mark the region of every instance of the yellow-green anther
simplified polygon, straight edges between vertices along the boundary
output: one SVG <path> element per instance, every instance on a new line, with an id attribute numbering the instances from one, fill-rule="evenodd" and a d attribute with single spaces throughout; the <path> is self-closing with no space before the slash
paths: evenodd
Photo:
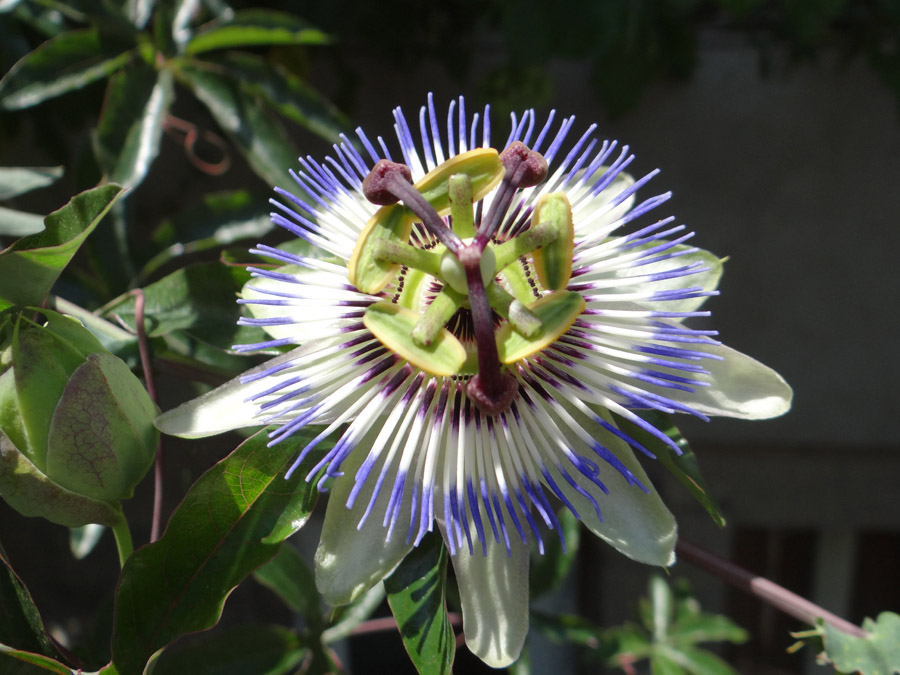
<path id="1" fill-rule="evenodd" d="M 416 324 L 411 334 L 413 340 L 419 347 L 426 347 L 431 344 L 458 309 L 464 304 L 466 297 L 446 285 L 433 300 Z"/>
<path id="2" fill-rule="evenodd" d="M 386 347 L 401 358 L 431 374 L 439 376 L 449 376 L 458 374 L 466 359 L 466 351 L 458 339 L 445 328 L 441 328 L 428 346 L 422 346 L 413 341 L 411 335 L 420 317 L 417 313 L 390 302 L 380 301 L 369 306 L 364 313 L 363 322 L 367 329 Z"/>
<path id="3" fill-rule="evenodd" d="M 556 229 L 557 235 L 556 239 L 536 250 L 534 254 L 535 270 L 542 285 L 549 290 L 560 290 L 565 288 L 571 278 L 574 246 L 574 226 L 570 204 L 565 194 L 558 192 L 545 195 L 539 199 L 535 206 L 532 217 L 532 227 L 549 223 Z"/>
<path id="4" fill-rule="evenodd" d="M 475 236 L 472 182 L 467 174 L 461 173 L 452 175 L 449 180 L 450 211 L 453 229 L 460 238 L 470 238 Z"/>
<path id="5" fill-rule="evenodd" d="M 532 336 L 526 336 L 513 329 L 512 323 L 504 323 L 496 332 L 496 338 L 499 358 L 503 364 L 511 364 L 542 350 L 554 342 L 568 330 L 585 308 L 585 301 L 579 293 L 566 291 L 559 291 L 548 294 L 531 304 L 528 309 L 540 319 L 542 325 L 540 330 Z"/>
<path id="6" fill-rule="evenodd" d="M 420 249 L 408 244 L 388 239 L 375 239 L 372 244 L 373 249 L 372 254 L 375 261 L 379 263 L 401 265 L 423 271 L 434 276 L 439 276 L 441 269 L 441 253 L 437 251 Z"/>
<path id="7" fill-rule="evenodd" d="M 486 290 L 491 308 L 504 319 L 508 320 L 516 331 L 527 337 L 533 337 L 541 327 L 541 320 L 522 303 L 496 283 L 493 282 L 486 286 Z"/>
<path id="8" fill-rule="evenodd" d="M 451 201 L 449 190 L 450 178 L 457 174 L 466 174 L 471 182 L 473 203 L 483 199 L 501 180 L 505 171 L 497 151 L 492 148 L 479 148 L 455 156 L 436 167 L 415 183 L 414 187 L 435 210 L 442 216 L 450 213 Z"/>
<path id="9" fill-rule="evenodd" d="M 498 271 L 502 270 L 522 256 L 555 241 L 559 235 L 557 227 L 552 222 L 535 226 L 533 225 L 526 231 L 500 244 L 491 247 L 494 251 Z"/>
<path id="10" fill-rule="evenodd" d="M 464 267 L 457 256 L 452 251 L 445 251 L 442 256 L 440 278 L 455 291 L 462 294 L 468 294 L 468 285 L 466 279 L 466 272 Z M 481 254 L 479 262 L 482 280 L 486 286 L 493 280 L 497 269 L 495 254 L 491 248 L 486 248 Z"/>
<path id="11" fill-rule="evenodd" d="M 374 294 L 380 292 L 396 275 L 400 265 L 389 261 L 380 261 L 375 257 L 377 241 L 382 240 L 404 244 L 408 242 L 413 222 L 409 211 L 399 204 L 380 207 L 366 225 L 357 241 L 348 264 L 348 279 L 360 292 Z"/>

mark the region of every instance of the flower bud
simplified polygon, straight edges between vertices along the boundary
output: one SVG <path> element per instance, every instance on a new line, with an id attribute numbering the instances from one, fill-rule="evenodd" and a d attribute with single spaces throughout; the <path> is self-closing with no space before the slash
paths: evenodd
<path id="1" fill-rule="evenodd" d="M 110 525 L 118 517 L 119 501 L 129 497 L 153 462 L 158 436 L 152 422 L 158 411 L 144 388 L 123 362 L 108 352 L 91 333 L 78 322 L 51 311 L 41 310 L 48 320 L 41 326 L 21 314 L 8 313 L 0 323 L 0 496 L 25 515 L 39 515 L 69 527 L 95 521 Z"/>

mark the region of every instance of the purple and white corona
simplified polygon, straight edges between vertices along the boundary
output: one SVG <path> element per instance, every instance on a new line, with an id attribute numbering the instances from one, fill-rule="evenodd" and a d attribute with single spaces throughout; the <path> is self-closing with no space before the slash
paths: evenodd
<path id="1" fill-rule="evenodd" d="M 673 561 L 676 525 L 634 456 L 650 452 L 616 424 L 624 419 L 667 444 L 672 440 L 641 417 L 641 410 L 756 419 L 778 416 L 790 408 L 791 390 L 776 372 L 716 341 L 714 332 L 686 326 L 715 291 L 722 268 L 718 258 L 692 245 L 693 233 L 670 217 L 653 218 L 670 193 L 639 200 L 637 194 L 657 172 L 635 180 L 626 171 L 634 158 L 628 148 L 595 138 L 595 125 L 579 130 L 573 117 L 513 115 L 508 134 L 491 125 L 488 108 L 470 116 L 461 97 L 439 116 L 431 96 L 414 119 L 393 110 L 396 139 L 370 138 L 360 128 L 323 161 L 301 157 L 291 189 L 278 188 L 272 220 L 304 242 L 300 246 L 255 248 L 279 267 L 255 270 L 240 300 L 250 312 L 242 323 L 266 329 L 270 341 L 235 347 L 240 351 L 295 347 L 207 396 L 162 416 L 161 429 L 193 437 L 250 425 L 269 425 L 272 444 L 302 432 L 307 441 L 294 466 L 303 470 L 331 492 L 316 560 L 317 583 L 328 601 L 345 604 L 388 574 L 425 534 L 438 527 L 450 551 L 460 590 L 468 646 L 494 667 L 516 659 L 527 629 L 528 553 L 559 529 L 557 511 L 567 507 L 591 531 L 636 561 L 665 566 Z"/>

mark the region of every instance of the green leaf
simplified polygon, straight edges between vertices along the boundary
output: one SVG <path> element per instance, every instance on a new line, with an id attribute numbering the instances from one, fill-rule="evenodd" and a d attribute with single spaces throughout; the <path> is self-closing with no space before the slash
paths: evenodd
<path id="1" fill-rule="evenodd" d="M 122 193 L 124 189 L 114 184 L 107 184 L 85 191 L 74 197 L 64 206 L 45 218 L 46 230 L 19 240 L 0 254 L 0 311 L 13 304 L 30 305 L 39 305 L 83 242 Z"/>
<path id="2" fill-rule="evenodd" d="M 146 175 L 151 164 L 158 154 L 164 121 L 173 97 L 173 78 L 170 70 L 156 71 L 148 67 L 134 67 L 113 76 L 108 87 L 102 113 L 94 139 L 96 157 L 108 180 L 130 188 L 138 185 Z"/>
<path id="3" fill-rule="evenodd" d="M 68 92 L 79 89 L 118 70 L 131 58 L 131 52 L 107 47 L 102 39 L 98 29 L 92 28 L 64 33 L 46 42 L 24 57 L 10 69 L 0 82 L 0 110 L 17 110 L 27 108 Z"/>
<path id="4" fill-rule="evenodd" d="M 290 138 L 261 98 L 252 92 L 248 84 L 222 73 L 210 64 L 195 62 L 183 64 L 178 71 L 179 76 L 195 95 L 209 110 L 217 122 L 246 158 L 251 168 L 269 185 L 289 185 L 292 181 L 288 172 L 289 167 L 294 165 L 299 154 Z"/>
<path id="5" fill-rule="evenodd" d="M 578 615 L 564 614 L 550 614 L 534 610 L 531 615 L 531 626 L 551 641 L 557 644 L 572 644 L 592 649 L 598 649 L 602 643 L 602 632 L 600 628 L 588 620 Z"/>
<path id="6" fill-rule="evenodd" d="M 0 167 L 0 201 L 9 199 L 32 190 L 50 185 L 63 175 L 64 170 L 62 166 L 54 167 Z"/>
<path id="7" fill-rule="evenodd" d="M 450 673 L 455 651 L 455 638 L 446 608 L 445 590 L 448 556 L 439 533 L 431 533 L 415 548 L 411 551 L 392 574 L 384 582 L 389 604 L 399 627 L 404 645 L 419 674 L 426 675 Z"/>
<path id="8" fill-rule="evenodd" d="M 662 642 L 667 639 L 671 622 L 674 618 L 675 608 L 675 598 L 667 583 L 661 576 L 655 574 L 650 577 L 649 588 L 649 596 L 650 610 L 645 618 L 645 625 L 652 633 L 654 642 Z"/>
<path id="9" fill-rule="evenodd" d="M 680 617 L 672 627 L 669 634 L 672 642 L 681 645 L 693 644 L 703 642 L 711 642 L 728 641 L 734 643 L 744 643 L 748 638 L 747 632 L 727 617 L 722 615 L 699 613 Z"/>
<path id="10" fill-rule="evenodd" d="M 296 672 L 297 668 L 308 652 L 297 635 L 285 627 L 274 625 L 252 625 L 234 628 L 224 632 L 204 634 L 188 641 L 181 642 L 166 649 L 156 662 L 152 671 L 153 675 L 218 675 L 225 673 L 256 675 L 283 675 Z"/>
<path id="11" fill-rule="evenodd" d="M 0 547 L 0 643 L 14 646 L 19 649 L 47 656 L 56 656 L 56 651 L 47 633 L 38 610 L 27 588 L 10 564 L 2 547 Z"/>
<path id="12" fill-rule="evenodd" d="M 668 654 L 661 650 L 653 650 L 650 660 L 650 671 L 651 675 L 685 675 L 686 671 L 675 661 Z"/>
<path id="13" fill-rule="evenodd" d="M 204 630 L 218 622 L 226 597 L 246 576 L 275 555 L 281 542 L 270 541 L 276 531 L 282 539 L 305 524 L 317 496 L 315 481 L 306 483 L 304 477 L 320 457 L 316 452 L 287 481 L 284 477 L 300 448 L 308 441 L 301 433 L 269 448 L 265 431 L 258 432 L 197 480 L 173 515 L 161 539 L 136 551 L 125 563 L 117 589 L 112 644 L 113 663 L 121 675 L 140 674 L 153 653 L 186 633 Z"/>
<path id="14" fill-rule="evenodd" d="M 285 44 L 328 44 L 330 40 L 327 35 L 294 15 L 265 9 L 249 9 L 235 12 L 229 22 L 215 23 L 195 34 L 187 44 L 186 54 L 196 54 L 212 50 L 238 47 Z"/>
<path id="15" fill-rule="evenodd" d="M 577 556 L 580 539 L 580 524 L 577 518 L 566 508 L 559 512 L 559 529 L 565 542 L 565 548 L 558 538 L 551 534 L 545 543 L 545 550 L 543 554 L 533 551 L 529 570 L 530 580 L 529 586 L 532 598 L 557 588 L 566 578 Z"/>
<path id="16" fill-rule="evenodd" d="M 667 659 L 676 664 L 691 675 L 737 675 L 737 672 L 731 666 L 714 654 L 705 650 L 689 647 L 658 647 L 651 659 L 651 666 L 656 659 Z"/>
<path id="17" fill-rule="evenodd" d="M 238 293 L 250 275 L 244 268 L 227 266 L 220 263 L 197 263 L 179 269 L 160 280 L 144 288 L 144 319 L 145 329 L 149 337 L 161 336 L 177 330 L 184 330 L 213 344 L 230 348 L 243 330 L 235 323 L 241 315 L 240 308 L 236 301 Z M 117 303 L 108 307 L 103 315 L 108 318 L 115 317 L 136 332 L 135 311 L 136 299 L 132 294 L 124 297 Z"/>
<path id="18" fill-rule="evenodd" d="M 617 416 L 615 418 L 617 426 L 654 454 L 657 458 L 689 491 L 706 510 L 718 526 L 725 527 L 725 519 L 719 506 L 711 494 L 701 473 L 697 458 L 685 438 L 667 415 L 651 411 L 641 411 L 641 417 L 671 438 L 682 451 L 681 455 L 676 454 L 670 446 L 626 420 Z"/>
<path id="19" fill-rule="evenodd" d="M 124 12 L 134 26 L 139 30 L 143 29 L 146 25 L 153 11 L 157 0 L 125 0 L 124 5 Z"/>
<path id="20" fill-rule="evenodd" d="M 858 672 L 864 675 L 891 675 L 900 671 L 900 615 L 890 612 L 882 612 L 875 621 L 867 618 L 861 627 L 870 633 L 867 637 L 861 638 L 844 633 L 825 623 L 824 628 L 824 642 L 827 656 L 839 672 Z"/>
<path id="21" fill-rule="evenodd" d="M 0 671 L 7 675 L 44 675 L 48 672 L 60 675 L 75 675 L 81 671 L 74 671 L 55 660 L 46 656 L 12 648 L 4 644 L 0 644 Z"/>
<path id="22" fill-rule="evenodd" d="M 315 577 L 313 571 L 294 546 L 284 544 L 274 558 L 259 568 L 254 573 L 254 577 L 258 582 L 278 595 L 290 609 L 302 616 L 314 632 L 320 632 L 323 622 L 321 599 L 315 584 Z"/>
<path id="23" fill-rule="evenodd" d="M 236 78 L 246 83 L 250 91 L 260 94 L 279 114 L 330 141 L 338 141 L 339 134 L 351 127 L 348 120 L 335 106 L 312 87 L 278 63 L 271 63 L 258 55 L 241 52 L 230 52 L 215 59 Z"/>
<path id="24" fill-rule="evenodd" d="M 145 264 L 140 273 L 141 278 L 147 278 L 164 264 L 176 257 L 214 248 L 227 246 L 237 241 L 248 240 L 259 241 L 274 228 L 265 205 L 268 198 L 242 189 L 204 195 L 197 203 L 189 206 L 161 224 L 154 234 L 155 243 L 168 246 Z"/>

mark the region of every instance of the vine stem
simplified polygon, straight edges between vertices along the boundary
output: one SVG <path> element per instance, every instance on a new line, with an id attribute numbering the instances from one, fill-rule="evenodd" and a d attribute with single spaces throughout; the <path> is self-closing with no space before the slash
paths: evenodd
<path id="1" fill-rule="evenodd" d="M 144 310 L 145 298 L 142 289 L 136 289 L 131 292 L 135 297 L 135 320 L 137 331 L 139 354 L 147 391 L 154 404 L 158 404 L 151 363 L 150 354 L 144 320 Z M 157 443 L 154 466 L 154 493 L 150 540 L 151 544 L 160 537 L 163 491 L 163 462 L 162 441 L 160 437 Z"/>
<path id="2" fill-rule="evenodd" d="M 680 538 L 675 546 L 679 559 L 689 562 L 738 589 L 758 598 L 787 614 L 807 624 L 814 625 L 820 618 L 837 630 L 858 637 L 865 637 L 869 634 L 859 627 L 764 577 L 755 574 L 697 545 Z"/>
<path id="3" fill-rule="evenodd" d="M 362 622 L 353 628 L 350 634 L 354 636 L 390 630 L 399 630 L 399 626 L 393 616 L 370 619 Z M 449 622 L 452 626 L 457 627 L 462 625 L 462 619 L 461 615 L 457 613 L 449 612 L 448 617 Z"/>
<path id="4" fill-rule="evenodd" d="M 111 528 L 115 539 L 120 564 L 120 568 L 124 566 L 125 562 L 133 551 L 133 543 L 131 533 L 126 519 L 123 514 L 118 523 Z"/>

